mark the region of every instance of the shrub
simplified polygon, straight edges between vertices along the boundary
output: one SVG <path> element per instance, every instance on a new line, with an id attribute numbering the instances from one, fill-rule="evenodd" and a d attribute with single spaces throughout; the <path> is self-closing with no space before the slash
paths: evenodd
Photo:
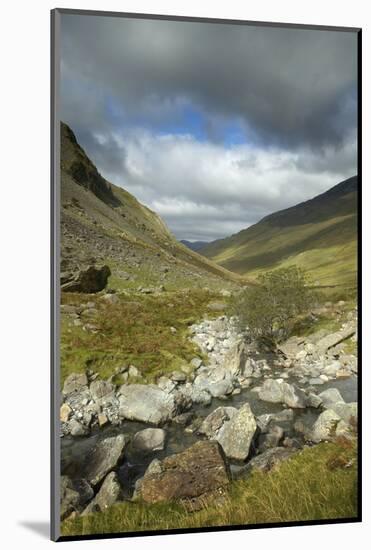
<path id="1" fill-rule="evenodd" d="M 247 288 L 235 298 L 232 304 L 232 313 L 238 317 L 241 330 L 248 328 L 250 333 L 256 338 L 276 342 L 288 337 L 298 316 L 307 312 L 316 300 L 314 292 L 310 286 L 307 274 L 301 269 L 295 266 L 291 266 L 264 273 L 258 277 L 256 286 Z"/>

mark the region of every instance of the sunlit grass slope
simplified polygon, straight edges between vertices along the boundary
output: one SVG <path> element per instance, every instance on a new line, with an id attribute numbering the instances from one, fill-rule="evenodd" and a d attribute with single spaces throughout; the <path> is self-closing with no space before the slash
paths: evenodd
<path id="1" fill-rule="evenodd" d="M 239 274 L 253 276 L 263 271 L 295 264 L 308 270 L 315 282 L 321 285 L 343 285 L 354 286 L 356 282 L 357 232 L 357 177 L 352 177 L 313 199 L 266 217 L 256 224 L 228 238 L 214 242 L 199 251 L 201 253 L 226 268 Z"/>

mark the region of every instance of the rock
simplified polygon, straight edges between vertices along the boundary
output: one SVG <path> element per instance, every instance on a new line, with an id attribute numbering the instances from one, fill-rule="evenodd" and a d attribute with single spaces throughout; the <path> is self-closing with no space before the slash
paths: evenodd
<path id="1" fill-rule="evenodd" d="M 309 384 L 312 385 L 323 385 L 324 383 L 324 382 L 321 378 L 317 377 L 318 378 L 313 378 L 309 379 Z"/>
<path id="2" fill-rule="evenodd" d="M 100 489 L 95 497 L 88 505 L 84 510 L 81 515 L 83 516 L 92 513 L 97 512 L 101 512 L 111 506 L 120 499 L 121 493 L 121 487 L 116 472 L 111 472 L 105 478 Z"/>
<path id="3" fill-rule="evenodd" d="M 187 378 L 186 374 L 184 372 L 176 371 L 171 374 L 171 380 L 178 383 L 182 383 L 186 382 Z"/>
<path id="4" fill-rule="evenodd" d="M 106 293 L 108 294 L 105 294 L 101 297 L 104 302 L 110 305 L 114 305 L 120 302 L 120 299 L 118 295 L 116 294 Z"/>
<path id="5" fill-rule="evenodd" d="M 236 460 L 245 460 L 249 453 L 251 444 L 257 429 L 257 425 L 249 404 L 245 403 L 239 410 L 232 407 L 220 407 L 211 413 L 204 421 L 200 428 L 200 433 L 203 433 L 210 439 L 218 441 L 222 447 L 227 457 Z"/>
<path id="6" fill-rule="evenodd" d="M 106 414 L 102 413 L 98 414 L 98 423 L 101 428 L 109 422 L 107 417 Z"/>
<path id="7" fill-rule="evenodd" d="M 350 337 L 355 334 L 356 330 L 354 326 L 352 326 L 335 333 L 330 334 L 326 336 L 317 342 L 317 347 L 320 354 L 325 354 L 327 350 L 333 347 L 342 342 Z"/>
<path id="8" fill-rule="evenodd" d="M 202 364 L 202 360 L 200 358 L 196 357 L 192 359 L 190 363 L 194 368 L 196 371 Z"/>
<path id="9" fill-rule="evenodd" d="M 94 496 L 93 490 L 89 484 L 85 479 L 77 480 L 72 481 L 68 476 L 61 476 L 60 485 L 60 512 L 61 520 L 63 520 L 74 512 L 80 512 L 81 508 Z"/>
<path id="10" fill-rule="evenodd" d="M 179 387 L 179 392 L 181 392 L 185 398 L 196 404 L 200 404 L 205 406 L 210 404 L 212 400 L 210 393 L 205 390 L 200 389 L 196 384 L 187 383 Z"/>
<path id="11" fill-rule="evenodd" d="M 247 346 L 241 341 L 235 344 L 225 355 L 223 362 L 223 367 L 229 371 L 232 376 L 237 376 L 242 373 L 245 376 L 251 376 L 252 372 L 251 363 L 248 357 L 248 353 Z"/>
<path id="12" fill-rule="evenodd" d="M 341 402 L 337 402 L 331 406 L 331 410 L 335 412 L 342 420 L 348 424 L 350 423 L 352 418 L 356 423 L 358 416 L 358 407 L 356 402 L 347 403 Z"/>
<path id="13" fill-rule="evenodd" d="M 158 428 L 147 428 L 136 433 L 132 441 L 132 448 L 136 451 L 145 453 L 163 450 L 165 445 L 166 434 L 165 430 Z"/>
<path id="14" fill-rule="evenodd" d="M 290 458 L 296 453 L 296 449 L 291 448 L 277 447 L 275 448 L 269 449 L 250 460 L 246 465 L 237 472 L 235 476 L 237 479 L 245 476 L 255 469 L 260 471 L 267 472 L 271 470 L 284 461 Z"/>
<path id="15" fill-rule="evenodd" d="M 73 417 L 68 423 L 68 430 L 71 435 L 76 437 L 81 436 L 87 435 L 89 432 L 88 428 L 81 423 L 75 418 Z"/>
<path id="16" fill-rule="evenodd" d="M 340 420 L 340 416 L 331 410 L 327 410 L 319 415 L 307 437 L 311 441 L 316 443 L 330 439 L 335 433 L 336 428 L 337 424 Z"/>
<path id="17" fill-rule="evenodd" d="M 211 394 L 214 397 L 219 397 L 229 395 L 234 389 L 231 375 L 228 371 L 220 367 L 214 367 L 212 368 L 203 370 L 202 372 L 198 371 L 199 373 L 194 381 L 194 385 L 200 390 L 204 390 Z"/>
<path id="18" fill-rule="evenodd" d="M 164 423 L 181 412 L 182 412 L 182 403 L 178 401 L 174 393 L 167 393 L 157 386 L 153 385 L 130 384 L 121 386 L 119 393 L 119 413 L 121 417 L 130 420 L 135 420 L 155 424 L 160 424 Z"/>
<path id="19" fill-rule="evenodd" d="M 208 309 L 212 311 L 224 311 L 225 307 L 226 307 L 224 303 L 220 302 L 212 302 L 207 305 Z"/>
<path id="20" fill-rule="evenodd" d="M 85 373 L 71 373 L 66 379 L 63 386 L 63 394 L 66 395 L 82 390 L 84 387 L 88 385 L 88 381 L 87 377 Z"/>
<path id="21" fill-rule="evenodd" d="M 304 338 L 300 338 L 295 336 L 289 339 L 285 342 L 277 347 L 278 351 L 280 351 L 286 358 L 293 359 L 297 357 L 299 353 L 303 350 Z"/>
<path id="22" fill-rule="evenodd" d="M 176 384 L 171 380 L 167 377 L 163 376 L 159 378 L 157 382 L 158 387 L 167 393 L 169 393 L 174 390 L 174 389 L 176 386 Z"/>
<path id="23" fill-rule="evenodd" d="M 216 439 L 219 432 L 224 423 L 229 420 L 237 413 L 237 409 L 233 407 L 218 407 L 210 414 L 204 419 L 198 431 L 201 434 L 211 439 Z"/>
<path id="24" fill-rule="evenodd" d="M 92 397 L 96 402 L 103 398 L 112 395 L 115 391 L 115 386 L 111 383 L 107 381 L 101 380 L 94 380 L 90 385 L 90 392 Z"/>
<path id="25" fill-rule="evenodd" d="M 139 495 L 145 502 L 152 503 L 167 501 L 192 501 L 196 499 L 204 499 L 218 491 L 222 491 L 229 485 L 231 477 L 229 468 L 222 449 L 217 442 L 199 441 L 181 453 L 169 456 L 159 463 L 156 463 L 155 471 L 146 472 L 139 485 Z"/>
<path id="26" fill-rule="evenodd" d="M 141 376 L 140 372 L 134 365 L 130 365 L 128 369 L 128 374 L 129 378 L 136 378 L 140 376 Z"/>
<path id="27" fill-rule="evenodd" d="M 128 439 L 122 434 L 118 434 L 120 435 L 109 437 L 98 442 L 86 458 L 84 470 L 87 480 L 94 486 L 100 483 L 108 473 L 110 473 L 118 464 L 122 456 Z"/>
<path id="28" fill-rule="evenodd" d="M 334 388 L 329 388 L 319 394 L 319 398 L 322 400 L 322 404 L 324 408 L 328 409 L 332 408 L 332 407 L 335 403 L 342 402 L 344 403 L 344 400 L 341 394 L 338 389 Z"/>
<path id="29" fill-rule="evenodd" d="M 92 293 L 96 293 L 104 289 L 107 284 L 108 278 L 111 274 L 110 268 L 106 265 L 98 268 L 92 265 L 84 270 L 80 270 L 75 280 L 61 285 L 61 290 L 71 292 Z"/>
<path id="30" fill-rule="evenodd" d="M 321 406 L 322 404 L 322 400 L 319 396 L 314 393 L 310 392 L 307 396 L 306 399 L 306 403 L 308 407 L 317 408 Z"/>
<path id="31" fill-rule="evenodd" d="M 70 406 L 66 403 L 63 403 L 61 407 L 60 408 L 60 421 L 63 422 L 67 422 L 69 419 L 72 412 L 72 410 Z"/>
<path id="32" fill-rule="evenodd" d="M 305 400 L 301 391 L 291 385 L 285 382 L 281 379 L 266 379 L 264 382 L 258 394 L 259 398 L 264 401 L 275 403 L 283 403 L 292 408 L 305 408 Z"/>
<path id="33" fill-rule="evenodd" d="M 194 412 L 190 411 L 190 412 L 183 413 L 177 416 L 172 419 L 174 423 L 185 426 L 189 424 L 194 418 L 195 415 Z"/>

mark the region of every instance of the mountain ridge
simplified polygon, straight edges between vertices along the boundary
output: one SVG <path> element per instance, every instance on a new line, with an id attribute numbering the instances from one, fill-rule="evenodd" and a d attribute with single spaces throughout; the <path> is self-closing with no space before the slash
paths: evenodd
<path id="1" fill-rule="evenodd" d="M 341 182 L 323 193 L 303 202 L 268 215 L 255 224 L 227 238 L 218 240 L 198 250 L 202 254 L 230 270 L 246 276 L 255 276 L 263 271 L 295 263 L 311 272 L 315 277 L 318 284 L 353 284 L 356 277 L 357 194 L 358 182 L 356 175 Z M 339 274 L 339 269 L 346 270 Z"/>

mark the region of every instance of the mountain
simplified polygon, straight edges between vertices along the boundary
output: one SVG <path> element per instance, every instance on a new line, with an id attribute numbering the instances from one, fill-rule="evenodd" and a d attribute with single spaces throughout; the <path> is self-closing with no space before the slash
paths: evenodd
<path id="1" fill-rule="evenodd" d="M 179 241 L 190 249 L 196 251 L 198 251 L 205 246 L 210 243 L 206 241 L 195 241 L 181 240 Z"/>
<path id="2" fill-rule="evenodd" d="M 61 124 L 61 277 L 65 278 L 92 263 L 100 264 L 107 263 L 112 273 L 109 284 L 119 289 L 132 288 L 143 285 L 155 285 L 160 283 L 171 289 L 188 286 L 225 288 L 239 282 L 242 278 L 226 270 L 178 242 L 158 215 L 142 204 L 132 195 L 120 187 L 113 185 L 103 177 L 78 143 L 72 130 L 66 124 Z"/>
<path id="3" fill-rule="evenodd" d="M 304 268 L 310 272 L 315 282 L 320 285 L 352 285 L 356 284 L 357 254 L 357 200 L 358 178 L 354 176 L 340 183 L 324 193 L 297 205 L 267 216 L 257 223 L 230 237 L 213 242 L 201 249 L 200 253 L 224 267 L 242 275 L 255 276 L 261 272 L 279 267 L 295 264 Z"/>

